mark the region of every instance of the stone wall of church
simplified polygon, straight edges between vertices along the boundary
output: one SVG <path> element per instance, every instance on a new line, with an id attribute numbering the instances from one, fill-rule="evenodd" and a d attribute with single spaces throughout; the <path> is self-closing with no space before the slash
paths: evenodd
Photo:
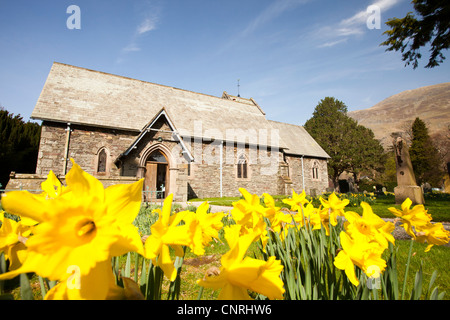
<path id="1" fill-rule="evenodd" d="M 241 147 L 231 143 L 224 143 L 222 151 L 222 163 L 220 160 L 220 144 L 215 142 L 204 142 L 200 144 L 191 141 L 191 147 L 195 160 L 190 166 L 188 177 L 188 198 L 219 197 L 221 188 L 223 196 L 240 196 L 239 188 L 244 188 L 251 193 L 261 195 L 265 192 L 271 194 L 283 194 L 285 189 L 284 181 L 280 177 L 280 163 L 283 161 L 281 152 L 273 152 L 246 147 Z M 247 162 L 247 178 L 243 177 L 239 178 L 237 169 L 239 157 L 243 154 Z"/>
<path id="2" fill-rule="evenodd" d="M 304 189 L 306 194 L 311 195 L 318 195 L 325 192 L 328 186 L 328 180 L 327 161 L 324 159 L 319 159 L 307 157 L 303 157 L 303 169 L 302 166 L 302 158 L 298 156 L 286 155 L 285 158 L 289 168 L 289 176 L 293 182 L 292 187 L 296 193 L 302 192 Z M 313 173 L 313 168 L 317 168 L 316 172 L 317 176 Z"/>
<path id="3" fill-rule="evenodd" d="M 91 174 L 97 176 L 104 178 L 113 178 L 121 176 L 120 169 L 114 165 L 114 160 L 129 147 L 136 137 L 137 133 L 75 125 L 70 125 L 71 130 L 69 138 L 68 148 L 67 167 L 66 172 L 68 172 L 72 166 L 70 158 L 74 159 L 76 163 L 80 165 L 82 169 Z M 41 138 L 37 164 L 36 174 L 47 175 L 51 169 L 57 175 L 64 175 L 64 165 L 65 151 L 67 139 L 67 124 L 43 122 L 42 128 Z M 97 155 L 101 149 L 105 149 L 107 156 L 107 169 L 105 173 L 97 173 L 98 158 Z"/>
<path id="4" fill-rule="evenodd" d="M 47 175 L 35 174 L 12 174 L 5 190 L 7 191 L 11 191 L 26 190 L 32 193 L 37 194 L 42 192 L 41 183 L 47 179 Z M 116 177 L 112 178 L 98 177 L 97 178 L 103 185 L 106 188 L 112 185 L 119 184 L 130 184 L 138 181 L 139 179 L 132 177 Z M 62 184 L 65 184 L 65 179 L 62 175 L 59 178 Z"/>
<path id="5" fill-rule="evenodd" d="M 218 197 L 222 188 L 222 196 L 240 196 L 239 188 L 245 188 L 251 193 L 261 195 L 265 192 L 274 195 L 291 194 L 292 187 L 297 193 L 305 189 L 308 194 L 319 194 L 326 191 L 328 185 L 326 160 L 303 157 L 303 180 L 301 157 L 284 155 L 278 151 L 259 150 L 224 142 L 222 152 L 222 163 L 220 159 L 220 144 L 216 142 L 200 141 L 195 140 L 185 141 L 195 160 L 190 164 L 166 122 L 161 120 L 153 125 L 152 130 L 145 135 L 127 157 L 122 158 L 119 168 L 114 164 L 115 160 L 134 143 L 139 133 L 75 125 L 71 125 L 68 154 L 68 158 L 73 158 L 84 170 L 100 179 L 106 186 L 116 183 L 131 183 L 145 176 L 145 162 L 151 151 L 158 149 L 168 156 L 170 176 L 170 192 L 175 193 L 177 201 L 184 201 L 190 198 Z M 67 135 L 66 124 L 43 122 L 36 174 L 42 179 L 51 170 L 63 179 L 64 157 Z M 107 154 L 106 173 L 97 173 L 98 154 L 103 148 Z M 247 178 L 238 178 L 237 170 L 238 160 L 242 155 L 247 161 Z M 33 182 L 22 177 L 11 182 L 11 186 L 26 189 L 26 185 Z M 71 163 L 68 159 L 66 172 L 71 169 Z M 317 177 L 313 175 L 313 167 L 317 167 Z"/>

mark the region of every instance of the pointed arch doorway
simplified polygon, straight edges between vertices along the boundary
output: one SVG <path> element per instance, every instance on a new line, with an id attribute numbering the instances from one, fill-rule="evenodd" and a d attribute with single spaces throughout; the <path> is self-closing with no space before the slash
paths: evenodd
<path id="1" fill-rule="evenodd" d="M 161 150 L 157 149 L 150 154 L 147 159 L 145 165 L 145 170 L 144 191 L 146 191 L 147 196 L 146 196 L 148 200 L 152 200 L 161 199 L 165 198 L 169 189 L 169 183 L 170 179 L 169 174 L 169 162 L 167 157 Z"/>

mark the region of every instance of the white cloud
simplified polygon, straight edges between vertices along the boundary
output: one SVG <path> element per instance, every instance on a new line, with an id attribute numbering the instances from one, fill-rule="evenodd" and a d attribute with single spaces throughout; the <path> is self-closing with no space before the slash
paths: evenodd
<path id="1" fill-rule="evenodd" d="M 251 36 L 256 30 L 262 27 L 266 24 L 282 15 L 285 12 L 293 9 L 297 6 L 302 5 L 313 0 L 273 0 L 271 5 L 267 7 L 252 19 L 241 32 L 234 36 L 222 45 L 217 54 L 221 54 L 229 49 L 241 44 L 244 38 Z"/>
<path id="2" fill-rule="evenodd" d="M 298 5 L 303 4 L 311 0 L 276 0 L 251 21 L 243 31 L 240 36 L 246 36 L 250 34 L 258 28 L 266 23 L 267 23 L 276 18 L 286 11 Z"/>
<path id="3" fill-rule="evenodd" d="M 345 41 L 333 40 L 341 37 L 358 36 L 363 35 L 367 30 L 367 20 L 372 14 L 368 8 L 374 6 L 379 8 L 381 13 L 385 12 L 403 0 L 379 0 L 375 1 L 363 10 L 359 11 L 350 17 L 346 18 L 335 24 L 322 27 L 318 29 L 314 32 L 314 36 L 322 41 L 326 41 L 326 42 L 317 46 L 320 48 L 327 47 L 338 44 Z"/>
<path id="4" fill-rule="evenodd" d="M 367 11 L 368 8 L 373 6 L 379 8 L 381 12 L 385 11 L 389 9 L 398 3 L 402 1 L 400 0 L 380 0 L 375 2 L 368 6 L 365 10 L 361 10 L 351 17 L 346 19 L 343 19 L 340 23 L 341 26 L 345 26 L 364 27 L 369 16 L 370 16 L 370 12 Z"/>
<path id="5" fill-rule="evenodd" d="M 141 35 L 142 34 L 146 33 L 155 29 L 156 29 L 156 24 L 158 19 L 155 17 L 151 17 L 153 18 L 147 18 L 138 26 L 137 30 L 137 34 Z"/>
<path id="6" fill-rule="evenodd" d="M 332 47 L 338 44 L 345 42 L 347 42 L 347 38 L 343 38 L 345 39 L 342 39 L 334 41 L 327 42 L 322 44 L 318 46 L 318 48 L 331 47 Z"/>
<path id="7" fill-rule="evenodd" d="M 140 38 L 145 34 L 156 29 L 158 23 L 160 19 L 160 7 L 154 7 L 150 10 L 149 8 L 143 19 L 136 28 L 135 32 L 131 38 L 129 43 L 121 51 L 121 55 L 132 52 L 137 52 L 141 50 L 139 43 Z M 123 57 L 119 57 L 116 61 L 116 63 L 120 63 L 124 61 Z"/>
<path id="8" fill-rule="evenodd" d="M 142 50 L 136 45 L 137 44 L 133 42 L 131 43 L 127 46 L 122 49 L 123 52 L 134 52 Z"/>

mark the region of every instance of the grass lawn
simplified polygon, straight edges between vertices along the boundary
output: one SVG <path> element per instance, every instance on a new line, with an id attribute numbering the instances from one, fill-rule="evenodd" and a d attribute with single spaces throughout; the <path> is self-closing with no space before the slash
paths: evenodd
<path id="1" fill-rule="evenodd" d="M 432 216 L 434 222 L 450 222 L 450 194 L 425 194 L 425 207 Z M 369 203 L 376 214 L 383 218 L 396 218 L 387 208 L 394 207 L 400 209 L 401 206 L 395 204 L 395 199 L 393 195 L 378 195 Z M 221 197 L 217 198 L 208 198 L 198 199 L 198 198 L 189 200 L 194 205 L 201 202 L 208 201 L 211 205 L 226 206 L 232 206 L 232 203 L 241 199 L 241 197 Z M 362 209 L 359 205 L 359 201 L 368 199 L 361 194 L 355 194 L 355 198 L 346 209 L 348 211 L 353 211 L 362 214 Z M 277 206 L 289 208 L 289 206 L 282 202 L 282 199 L 288 198 L 290 196 L 280 195 L 278 196 L 273 196 Z M 317 196 L 316 198 L 310 198 L 316 207 L 320 205 L 320 201 Z"/>
<path id="2" fill-rule="evenodd" d="M 438 286 L 440 292 L 445 291 L 446 293 L 444 297 L 445 300 L 450 300 L 450 246 L 433 246 L 429 252 L 424 252 L 427 245 L 415 242 L 413 242 L 413 247 L 407 284 L 407 293 L 412 291 L 415 274 L 419 269 L 422 262 L 423 276 L 424 276 L 423 293 L 428 289 L 428 285 L 432 274 L 435 269 L 438 273 L 434 286 Z M 410 240 L 397 240 L 395 247 L 398 247 L 398 259 L 397 263 L 399 276 L 399 279 L 403 279 L 410 245 Z M 408 293 L 406 296 L 409 297 Z"/>

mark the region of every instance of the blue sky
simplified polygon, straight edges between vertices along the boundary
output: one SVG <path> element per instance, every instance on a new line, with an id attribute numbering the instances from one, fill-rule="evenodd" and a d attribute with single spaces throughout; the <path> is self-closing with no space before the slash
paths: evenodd
<path id="1" fill-rule="evenodd" d="M 416 70 L 405 66 L 399 53 L 387 52 L 379 44 L 384 41 L 385 22 L 391 17 L 402 17 L 414 9 L 409 0 L 179 0 L 68 0 L 0 0 L 0 105 L 14 114 L 20 114 L 28 120 L 54 61 L 221 97 L 223 91 L 237 95 L 237 79 L 240 79 L 240 96 L 255 99 L 266 113 L 268 119 L 301 125 L 312 116 L 315 107 L 321 99 L 331 96 L 343 101 L 350 111 L 368 108 L 397 92 L 450 81 L 450 64 L 447 59 L 440 67 L 425 70 L 428 54 L 424 49 L 422 61 Z M 381 29 L 368 29 L 366 7 L 375 4 L 381 10 Z M 70 5 L 77 5 L 81 11 L 81 30 L 67 29 L 66 21 L 71 15 L 65 12 Z"/>

